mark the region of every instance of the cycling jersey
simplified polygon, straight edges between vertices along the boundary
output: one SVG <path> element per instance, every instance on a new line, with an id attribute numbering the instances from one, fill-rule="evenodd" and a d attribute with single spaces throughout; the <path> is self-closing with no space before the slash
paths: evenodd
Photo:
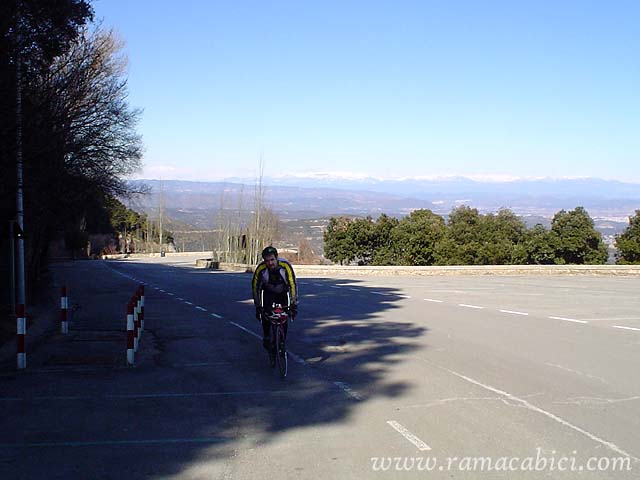
<path id="1" fill-rule="evenodd" d="M 296 277 L 292 266 L 286 259 L 278 259 L 277 266 L 272 272 L 267 268 L 266 264 L 263 260 L 255 269 L 252 280 L 252 291 L 255 308 L 264 307 L 261 302 L 261 294 L 263 290 L 272 298 L 276 297 L 281 297 L 284 293 L 289 292 L 291 299 L 291 303 L 297 305 L 298 301 L 297 290 L 298 292 Z"/>

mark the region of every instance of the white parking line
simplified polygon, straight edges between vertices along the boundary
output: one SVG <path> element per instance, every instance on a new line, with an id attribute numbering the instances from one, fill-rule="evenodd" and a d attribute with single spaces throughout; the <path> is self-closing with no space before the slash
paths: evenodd
<path id="1" fill-rule="evenodd" d="M 212 316 L 216 318 L 222 319 L 223 318 L 222 316 L 215 313 L 211 313 L 211 317 Z"/>
<path id="2" fill-rule="evenodd" d="M 193 305 L 193 303 L 185 300 L 184 303 L 189 305 Z"/>
<path id="3" fill-rule="evenodd" d="M 287 350 L 287 354 L 295 361 L 300 364 L 305 365 L 306 365 L 306 361 L 297 355 L 292 352 Z"/>
<path id="4" fill-rule="evenodd" d="M 603 378 L 581 372 L 561 365 L 549 363 L 545 363 L 545 365 L 553 367 L 572 373 L 589 378 L 591 378 L 596 379 L 605 383 L 607 383 L 607 381 Z"/>
<path id="5" fill-rule="evenodd" d="M 246 328 L 234 322 L 230 321 L 229 323 L 232 325 L 236 326 L 238 328 L 261 340 L 262 340 L 262 337 L 254 332 L 249 330 Z"/>
<path id="6" fill-rule="evenodd" d="M 57 396 L 38 396 L 26 398 L 22 397 L 0 397 L 0 402 L 23 402 L 28 400 L 41 401 L 80 401 L 104 399 L 150 399 L 173 398 L 206 397 L 231 396 L 256 395 L 274 395 L 286 393 L 291 393 L 287 390 L 252 390 L 247 391 L 230 391 L 208 392 L 197 392 L 193 393 L 173 392 L 142 394 L 112 394 L 89 396 L 84 396 L 80 395 L 76 396 L 67 396 L 63 395 Z"/>
<path id="7" fill-rule="evenodd" d="M 363 398 L 360 394 L 355 391 L 347 384 L 343 382 L 335 381 L 334 384 L 344 391 L 348 396 L 353 398 L 357 400 L 363 400 Z"/>
<path id="8" fill-rule="evenodd" d="M 382 292 L 371 292 L 371 293 L 384 296 L 388 296 L 389 294 Z"/>
<path id="9" fill-rule="evenodd" d="M 589 323 L 587 321 L 574 319 L 562 317 L 550 316 L 548 318 L 552 319 L 565 321 L 577 323 L 585 324 Z"/>
<path id="10" fill-rule="evenodd" d="M 217 437 L 206 437 L 202 438 L 181 438 L 126 440 L 89 441 L 46 442 L 39 442 L 15 444 L 0 444 L 0 448 L 27 448 L 50 447 L 81 447 L 86 446 L 90 447 L 99 446 L 111 446 L 115 445 L 119 446 L 128 445 L 180 444 L 188 444 L 195 443 L 199 444 L 208 443 L 221 443 L 231 441 L 232 439 Z"/>
<path id="11" fill-rule="evenodd" d="M 349 290 L 359 292 L 360 290 L 361 289 L 355 288 L 349 288 Z"/>
<path id="12" fill-rule="evenodd" d="M 330 288 L 339 289 L 342 287 L 336 286 L 330 286 Z"/>
<path id="13" fill-rule="evenodd" d="M 195 308 L 199 310 L 207 312 L 205 311 L 208 311 L 204 308 L 200 306 L 196 306 Z"/>
<path id="14" fill-rule="evenodd" d="M 407 299 L 411 299 L 412 297 L 408 295 L 399 295 L 399 297 Z"/>
<path id="15" fill-rule="evenodd" d="M 640 320 L 640 317 L 609 317 L 607 318 L 592 318 L 586 319 L 584 320 L 593 321 L 621 321 L 636 320 Z"/>
<path id="16" fill-rule="evenodd" d="M 395 421 L 388 420 L 390 421 L 385 422 L 398 432 L 421 451 L 431 450 L 431 447 L 424 442 L 412 433 L 402 425 Z"/>
<path id="17" fill-rule="evenodd" d="M 176 294 L 169 292 L 168 293 L 167 291 L 168 295 L 173 296 Z"/>
<path id="18" fill-rule="evenodd" d="M 623 329 L 625 330 L 640 331 L 640 328 L 629 327 L 625 326 L 613 326 L 613 328 Z"/>
<path id="19" fill-rule="evenodd" d="M 179 301 L 183 301 L 184 299 L 180 297 L 176 297 Z"/>
<path id="20" fill-rule="evenodd" d="M 443 301 L 441 300 L 439 300 L 426 298 L 424 300 L 429 302 L 438 303 L 443 303 Z"/>
<path id="21" fill-rule="evenodd" d="M 466 308 L 477 309 L 482 309 L 485 307 L 480 306 L 465 304 L 458 304 L 458 306 Z"/>
<path id="22" fill-rule="evenodd" d="M 484 389 L 505 397 L 520 404 L 520 405 L 528 410 L 539 413 L 564 426 L 571 429 L 608 448 L 637 462 L 640 461 L 640 459 L 622 449 L 613 443 L 597 436 L 573 424 L 554 414 L 540 408 L 530 403 L 526 400 L 518 397 L 507 392 L 482 383 L 471 378 L 439 365 L 433 363 L 423 358 L 422 360 L 466 381 Z"/>
<path id="23" fill-rule="evenodd" d="M 229 323 L 257 338 L 262 341 L 262 337 L 254 332 L 249 330 L 246 328 L 234 322 L 230 321 Z M 300 364 L 306 365 L 306 363 L 304 359 L 292 352 L 287 349 L 287 354 L 296 362 Z"/>
<path id="24" fill-rule="evenodd" d="M 518 315 L 526 316 L 530 315 L 529 314 L 525 312 L 514 311 L 508 310 L 498 310 L 503 313 Z"/>

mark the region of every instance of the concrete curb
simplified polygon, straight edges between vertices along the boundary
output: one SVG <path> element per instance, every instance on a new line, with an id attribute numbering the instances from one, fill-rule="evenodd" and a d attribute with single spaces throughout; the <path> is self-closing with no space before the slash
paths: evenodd
<path id="1" fill-rule="evenodd" d="M 311 275 L 332 277 L 337 276 L 478 276 L 486 275 L 491 276 L 640 276 L 640 265 L 509 265 L 487 266 L 343 266 L 331 265 L 327 266 L 309 265 L 293 265 L 298 275 Z M 245 265 L 220 263 L 221 270 L 227 270 L 252 272 L 253 268 Z"/>
<path id="2" fill-rule="evenodd" d="M 443 266 L 421 267 L 383 266 L 319 266 L 295 265 L 296 272 L 307 275 L 350 276 L 356 275 L 367 276 L 459 276 L 463 275 L 470 276 L 488 275 L 499 276 L 635 276 L 640 276 L 640 266 L 630 265 L 512 265 L 486 266 Z"/>
<path id="3" fill-rule="evenodd" d="M 506 265 L 484 266 L 351 266 L 329 265 L 301 265 L 295 264 L 294 268 L 299 274 L 325 276 L 445 276 L 474 275 L 515 276 L 555 276 L 559 275 L 572 276 L 640 276 L 640 265 Z M 167 253 L 165 257 L 196 257 L 195 265 L 206 268 L 212 268 L 209 252 L 182 252 L 178 253 Z M 225 270 L 253 272 L 253 267 L 245 264 L 220 263 L 218 268 Z M 141 258 L 156 257 L 160 254 L 130 254 L 127 258 Z M 108 259 L 124 259 L 125 255 L 108 255 Z"/>

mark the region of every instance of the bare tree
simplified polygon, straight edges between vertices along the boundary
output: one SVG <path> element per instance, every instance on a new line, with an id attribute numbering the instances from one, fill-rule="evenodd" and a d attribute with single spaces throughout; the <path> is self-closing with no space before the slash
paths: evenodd
<path id="1" fill-rule="evenodd" d="M 122 52 L 123 44 L 112 31 L 103 31 L 99 27 L 91 31 L 85 28 L 79 37 L 63 55 L 57 57 L 49 71 L 41 78 L 41 89 L 49 94 L 43 97 L 44 106 L 49 106 L 52 119 L 52 126 L 60 143 L 47 147 L 58 149 L 63 154 L 66 173 L 72 177 L 81 178 L 90 185 L 100 188 L 105 193 L 123 195 L 131 192 L 122 179 L 140 168 L 142 153 L 141 137 L 137 134 L 135 129 L 141 110 L 131 109 L 127 103 L 127 60 Z"/>
<path id="2" fill-rule="evenodd" d="M 307 238 L 301 238 L 298 243 L 298 247 L 297 258 L 298 263 L 303 264 L 310 265 L 318 263 L 318 258 L 315 254 L 311 245 L 311 244 Z"/>

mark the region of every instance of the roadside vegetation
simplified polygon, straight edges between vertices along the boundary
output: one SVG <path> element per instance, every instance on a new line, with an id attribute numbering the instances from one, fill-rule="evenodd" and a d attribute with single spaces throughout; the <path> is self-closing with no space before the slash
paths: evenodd
<path id="1" fill-rule="evenodd" d="M 0 149 L 0 221 L 4 232 L 16 220 L 17 166 L 21 157 L 23 168 L 25 261 L 28 286 L 33 288 L 54 244 L 62 242 L 72 252 L 87 247 L 90 234 L 105 233 L 118 240 L 118 233 L 145 221 L 123 207 L 115 198 L 126 198 L 141 191 L 133 191 L 125 179 L 140 168 L 143 149 L 142 140 L 136 129 L 142 112 L 127 103 L 127 59 L 123 52 L 123 43 L 114 33 L 93 22 L 93 9 L 86 0 L 7 0 L 0 3 Z M 6 293 L 10 263 L 8 235 L 2 234 L 0 242 L 0 286 Z M 97 253 L 105 247 L 94 243 Z"/>
<path id="2" fill-rule="evenodd" d="M 636 210 L 633 216 L 629 217 L 629 225 L 625 231 L 616 237 L 616 247 L 618 251 L 617 256 L 617 263 L 622 264 L 640 264 L 640 210 Z"/>
<path id="3" fill-rule="evenodd" d="M 556 213 L 548 230 L 540 223 L 529 229 L 520 218 L 508 209 L 483 215 L 475 208 L 461 206 L 453 210 L 446 221 L 443 217 L 425 209 L 416 210 L 400 220 L 383 214 L 374 221 L 371 217 L 364 218 L 332 217 L 324 235 L 326 257 L 334 262 L 342 264 L 379 265 L 478 265 L 541 264 L 605 264 L 608 258 L 608 249 L 587 211 L 581 206 L 569 211 L 562 210 Z M 617 237 L 618 263 L 640 263 L 640 211 L 636 211 L 626 231 Z"/>

